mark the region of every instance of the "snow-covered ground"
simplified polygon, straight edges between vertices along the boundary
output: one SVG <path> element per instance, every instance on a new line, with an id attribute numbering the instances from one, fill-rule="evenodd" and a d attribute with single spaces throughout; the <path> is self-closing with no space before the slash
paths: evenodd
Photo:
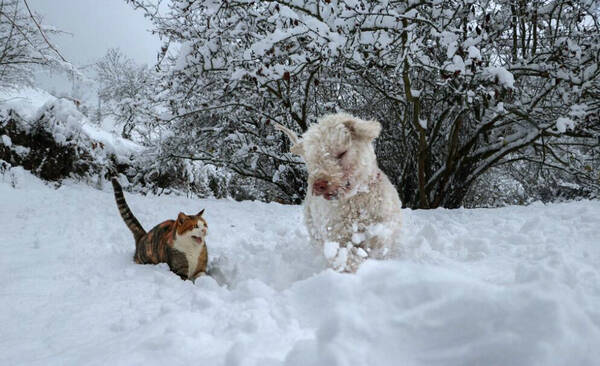
<path id="1" fill-rule="evenodd" d="M 202 277 L 194 283 L 181 280 L 164 266 L 133 264 L 134 239 L 119 216 L 108 184 L 103 191 L 70 182 L 55 190 L 18 168 L 0 175 L 0 365 L 303 365 L 598 365 L 600 361 L 600 201 L 497 209 L 406 211 L 401 259 L 366 262 L 356 274 L 340 274 L 326 268 L 320 254 L 309 245 L 298 207 L 262 203 L 188 199 L 184 197 L 126 195 L 133 211 L 147 228 L 182 211 L 192 213 L 206 207 L 209 252 L 218 278 Z"/>

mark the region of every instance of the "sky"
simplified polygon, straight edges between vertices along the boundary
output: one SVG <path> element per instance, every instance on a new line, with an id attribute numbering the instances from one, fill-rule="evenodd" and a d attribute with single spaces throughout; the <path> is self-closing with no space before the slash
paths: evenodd
<path id="1" fill-rule="evenodd" d="M 54 27 L 68 34 L 51 36 L 52 42 L 66 59 L 84 72 L 90 69 L 85 67 L 93 64 L 104 55 L 109 48 L 119 48 L 127 56 L 140 64 L 153 65 L 161 43 L 157 36 L 151 34 L 152 23 L 144 17 L 142 11 L 136 11 L 123 0 L 27 0 L 33 12 L 41 16 L 43 25 Z M 35 74 L 36 86 L 51 92 L 55 95 L 68 95 L 82 99 L 97 98 L 95 90 L 79 87 L 77 93 L 72 79 L 67 74 L 54 70 L 43 69 Z"/>
<path id="2" fill-rule="evenodd" d="M 141 11 L 136 11 L 123 0 L 27 0 L 33 11 L 42 16 L 44 24 L 51 25 L 71 34 L 53 38 L 53 41 L 67 60 L 79 66 L 90 64 L 104 55 L 107 49 L 116 47 L 121 49 L 125 54 L 139 63 L 153 64 L 160 46 L 160 42 L 157 36 L 152 35 L 149 31 L 152 27 L 151 21 L 145 19 Z"/>

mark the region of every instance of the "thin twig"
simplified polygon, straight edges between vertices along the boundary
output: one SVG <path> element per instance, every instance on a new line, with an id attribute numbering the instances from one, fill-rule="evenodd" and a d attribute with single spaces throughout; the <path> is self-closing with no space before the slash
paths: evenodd
<path id="1" fill-rule="evenodd" d="M 35 18 L 28 4 L 27 0 L 23 0 L 24 3 L 27 9 L 31 19 L 32 19 L 39 31 L 46 43 L 64 62 L 68 62 L 62 55 L 51 43 L 46 36 L 37 20 Z"/>

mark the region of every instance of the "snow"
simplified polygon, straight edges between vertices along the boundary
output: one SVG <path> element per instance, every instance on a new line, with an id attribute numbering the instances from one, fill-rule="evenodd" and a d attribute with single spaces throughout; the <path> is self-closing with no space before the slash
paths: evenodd
<path id="1" fill-rule="evenodd" d="M 449 64 L 445 66 L 445 69 L 451 72 L 455 72 L 457 71 L 463 74 L 465 73 L 465 65 L 464 61 L 461 56 L 455 55 L 452 59 L 452 63 Z"/>
<path id="2" fill-rule="evenodd" d="M 561 117 L 557 119 L 556 123 L 556 127 L 558 131 L 562 133 L 566 132 L 567 129 L 573 129 L 575 126 L 575 122 L 569 118 L 565 117 Z"/>
<path id="3" fill-rule="evenodd" d="M 468 47 L 468 50 L 469 58 L 481 60 L 482 59 L 481 54 L 479 49 L 472 45 Z"/>
<path id="4" fill-rule="evenodd" d="M 18 89 L 10 88 L 0 88 L 0 107 L 3 109 L 12 109 L 24 118 L 31 121 L 35 116 L 40 107 L 50 100 L 57 99 L 54 96 L 43 90 L 36 88 L 23 87 Z"/>
<path id="5" fill-rule="evenodd" d="M 440 35 L 440 41 L 442 45 L 447 47 L 447 58 L 450 59 L 453 57 L 458 48 L 458 40 L 459 36 L 456 33 L 448 31 L 443 31 Z"/>
<path id="6" fill-rule="evenodd" d="M 570 106 L 570 110 L 569 115 L 575 118 L 584 118 L 587 116 L 589 107 L 585 104 L 581 104 L 574 104 Z"/>
<path id="7" fill-rule="evenodd" d="M 203 277 L 194 282 L 181 280 L 164 265 L 137 265 L 132 262 L 134 247 L 132 236 L 119 216 L 108 183 L 103 191 L 68 181 L 59 188 L 48 186 L 20 168 L 13 168 L 0 175 L 0 276 L 2 280 L 0 364 L 55 365 L 136 365 L 141 364 L 290 365 L 596 365 L 600 352 L 600 201 L 588 201 L 496 209 L 404 211 L 404 226 L 399 259 L 383 261 L 366 261 L 356 274 L 342 274 L 326 268 L 323 253 L 310 246 L 302 220 L 302 207 L 223 200 L 200 200 L 176 196 L 126 195 L 133 212 L 147 228 L 181 212 L 195 212 L 206 207 L 209 255 L 215 278 Z M 326 254 L 335 255 L 338 248 L 329 244 Z"/>
<path id="8" fill-rule="evenodd" d="M 191 43 L 187 42 L 181 45 L 177 59 L 175 63 L 174 69 L 178 71 L 182 71 L 183 70 L 187 67 L 188 59 L 193 50 L 193 46 Z"/>
<path id="9" fill-rule="evenodd" d="M 57 143 L 64 144 L 81 134 L 81 121 L 86 118 L 76 109 L 74 104 L 71 100 L 59 99 L 47 101 L 39 110 L 32 120 L 37 121 L 45 117 L 49 117 L 43 127 L 54 136 Z"/>
<path id="10" fill-rule="evenodd" d="M 107 131 L 100 126 L 93 124 L 79 109 L 73 100 L 68 98 L 58 98 L 41 89 L 24 87 L 19 89 L 0 89 L 0 109 L 5 110 L 12 109 L 30 123 L 38 120 L 43 116 L 48 119 L 44 124 L 44 129 L 53 134 L 57 142 L 64 143 L 72 139 L 89 140 L 102 143 L 104 152 L 115 153 L 121 162 L 131 155 L 140 153 L 145 149 L 140 145 Z"/>
<path id="11" fill-rule="evenodd" d="M 326 259 L 333 259 L 337 253 L 339 247 L 339 243 L 335 242 L 325 242 L 324 244 L 323 253 Z"/>
<path id="12" fill-rule="evenodd" d="M 504 87 L 509 88 L 514 88 L 514 77 L 512 73 L 503 67 L 497 67 L 491 66 L 484 68 L 483 72 L 483 76 L 488 79 L 494 80 L 498 83 Z"/>
<path id="13" fill-rule="evenodd" d="M 1 135 L 3 136 L 0 136 L 0 143 L 1 143 L 7 147 L 9 147 L 9 149 L 12 145 L 12 141 L 9 136 L 5 135 Z"/>
<path id="14" fill-rule="evenodd" d="M 134 154 L 143 153 L 144 147 L 130 140 L 118 136 L 114 133 L 109 132 L 95 125 L 88 123 L 84 123 L 82 126 L 82 131 L 92 140 L 103 143 L 105 146 L 109 146 L 117 155 L 122 157 Z"/>
<path id="15" fill-rule="evenodd" d="M 496 111 L 499 113 L 503 113 L 507 111 L 504 108 L 504 103 L 502 102 L 498 102 L 496 106 Z"/>

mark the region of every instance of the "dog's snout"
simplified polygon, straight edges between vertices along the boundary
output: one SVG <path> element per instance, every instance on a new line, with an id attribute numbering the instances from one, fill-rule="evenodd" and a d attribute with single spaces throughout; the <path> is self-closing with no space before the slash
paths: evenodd
<path id="1" fill-rule="evenodd" d="M 319 195 L 323 194 L 327 191 L 329 183 L 326 180 L 322 179 L 318 179 L 320 180 L 316 180 L 313 184 L 313 190 L 314 194 Z"/>

